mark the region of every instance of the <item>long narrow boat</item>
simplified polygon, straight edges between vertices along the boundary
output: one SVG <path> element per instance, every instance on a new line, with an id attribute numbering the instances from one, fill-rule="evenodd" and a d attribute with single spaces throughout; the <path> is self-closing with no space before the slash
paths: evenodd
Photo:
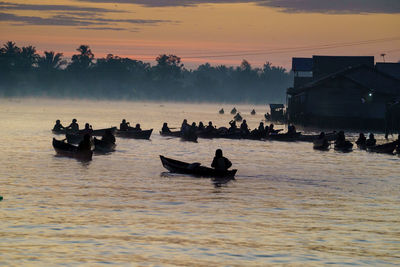
<path id="1" fill-rule="evenodd" d="M 152 133 L 153 129 L 149 129 L 151 130 L 143 130 L 139 131 L 135 130 L 121 131 L 118 130 L 115 134 L 119 137 L 125 138 L 140 139 L 149 139 Z"/>
<path id="2" fill-rule="evenodd" d="M 182 141 L 186 141 L 197 142 L 198 137 L 197 134 L 182 135 L 181 131 L 177 131 L 165 132 L 160 131 L 160 135 L 165 136 L 176 137 L 180 137 Z"/>
<path id="3" fill-rule="evenodd" d="M 395 150 L 397 145 L 397 141 L 393 141 L 388 143 L 374 146 L 368 147 L 367 146 L 367 151 L 371 152 L 380 153 L 389 154 L 393 154 L 394 150 Z"/>
<path id="4" fill-rule="evenodd" d="M 91 160 L 92 158 L 93 153 L 91 150 L 85 151 L 80 151 L 77 146 L 72 145 L 64 142 L 64 141 L 57 140 L 53 137 L 53 147 L 57 153 L 59 155 L 76 158 L 82 160 Z"/>
<path id="5" fill-rule="evenodd" d="M 233 179 L 237 171 L 236 169 L 224 171 L 218 170 L 211 168 L 203 166 L 199 163 L 188 163 L 168 158 L 164 157 L 165 156 L 160 155 L 161 162 L 164 167 L 171 172 L 175 173 L 188 174 L 199 177 L 224 178 L 229 178 Z"/>
<path id="6" fill-rule="evenodd" d="M 76 132 L 69 130 L 63 129 L 61 130 L 52 130 L 53 134 L 69 134 L 84 135 L 86 132 L 86 130 L 80 130 L 77 132 Z M 108 130 L 109 130 L 114 134 L 117 129 L 117 127 L 109 127 L 111 128 L 107 128 L 94 130 L 90 133 L 92 136 L 100 136 L 104 135 L 105 131 Z"/>
<path id="7" fill-rule="evenodd" d="M 268 137 L 269 140 L 280 141 L 285 141 L 290 142 L 297 141 L 299 136 L 302 134 L 299 132 L 295 132 L 297 133 L 293 133 L 275 134 L 270 134 Z"/>
<path id="8" fill-rule="evenodd" d="M 96 137 L 93 139 L 95 148 L 94 151 L 102 153 L 109 153 L 115 151 L 116 145 L 117 144 L 108 142 L 98 139 Z"/>
<path id="9" fill-rule="evenodd" d="M 309 142 L 313 142 L 313 141 L 318 139 L 319 135 L 320 134 L 315 135 L 311 135 L 301 134 L 301 135 L 297 137 L 297 141 Z M 336 140 L 337 134 L 336 132 L 329 132 L 331 133 L 326 133 L 325 136 L 328 141 L 332 141 Z"/>

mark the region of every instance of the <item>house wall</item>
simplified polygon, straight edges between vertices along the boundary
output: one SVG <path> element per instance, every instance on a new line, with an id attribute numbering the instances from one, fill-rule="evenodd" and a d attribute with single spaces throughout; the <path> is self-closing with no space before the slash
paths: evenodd
<path id="1" fill-rule="evenodd" d="M 339 78 L 320 85 L 313 89 L 307 91 L 306 114 L 318 116 L 329 117 L 365 118 L 380 119 L 384 119 L 386 102 L 384 97 L 374 93 L 371 98 L 365 89 L 360 87 L 356 84 L 343 78 Z M 362 102 L 362 98 L 366 99 L 364 103 Z"/>

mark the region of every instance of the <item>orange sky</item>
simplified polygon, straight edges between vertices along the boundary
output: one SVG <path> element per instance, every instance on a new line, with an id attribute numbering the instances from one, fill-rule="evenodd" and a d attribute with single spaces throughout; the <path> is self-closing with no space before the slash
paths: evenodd
<path id="1" fill-rule="evenodd" d="M 81 43 L 90 46 L 97 58 L 110 53 L 151 62 L 159 53 L 172 53 L 182 57 L 184 65 L 190 68 L 202 63 L 237 65 L 245 58 L 254 66 L 260 66 L 267 61 L 289 68 L 293 56 L 330 55 L 373 55 L 377 61 L 381 61 L 380 54 L 386 52 L 385 61 L 400 61 L 400 14 L 399 5 L 390 0 L 383 0 L 394 6 L 380 8 L 375 5 L 370 8 L 366 5 L 355 11 L 332 8 L 328 5 L 326 9 L 316 10 L 313 4 L 316 0 L 303 0 L 304 5 L 294 7 L 284 1 L 282 6 L 265 6 L 249 1 L 221 1 L 238 3 L 206 4 L 196 4 L 200 2 L 213 2 L 207 1 L 147 0 L 157 7 L 143 6 L 144 0 L 121 1 L 131 4 L 102 3 L 108 0 L 18 1 L 0 2 L 0 41 L 3 43 L 9 40 L 15 41 L 20 46 L 32 44 L 41 52 L 45 50 L 54 50 L 70 57 Z M 178 6 L 168 7 L 162 6 L 170 1 Z M 191 6 L 181 6 L 181 3 L 196 3 Z M 329 49 L 320 49 L 327 44 L 332 45 Z"/>

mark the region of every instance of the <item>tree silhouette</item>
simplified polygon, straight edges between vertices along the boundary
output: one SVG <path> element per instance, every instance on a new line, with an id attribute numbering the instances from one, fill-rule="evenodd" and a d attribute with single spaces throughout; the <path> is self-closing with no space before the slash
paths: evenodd
<path id="1" fill-rule="evenodd" d="M 67 64 L 67 61 L 62 59 L 63 55 L 63 53 L 56 53 L 53 51 L 45 51 L 43 57 L 39 57 L 38 61 L 38 65 L 39 69 L 46 71 L 59 70 L 63 66 Z"/>
<path id="2" fill-rule="evenodd" d="M 92 65 L 93 63 L 94 55 L 88 45 L 82 45 L 76 50 L 81 54 L 73 55 L 71 59 L 71 63 L 68 68 L 69 69 L 75 71 L 83 71 L 89 69 Z"/>

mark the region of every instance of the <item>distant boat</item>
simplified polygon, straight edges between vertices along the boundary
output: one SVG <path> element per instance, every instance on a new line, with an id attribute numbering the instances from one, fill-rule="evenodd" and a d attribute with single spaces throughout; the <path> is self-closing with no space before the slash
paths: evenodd
<path id="1" fill-rule="evenodd" d="M 120 131 L 119 130 L 115 133 L 118 137 L 136 139 L 149 139 L 152 133 L 153 129 L 149 129 L 151 130 L 139 130 L 141 131 L 136 130 Z"/>
<path id="2" fill-rule="evenodd" d="M 219 114 L 224 114 L 224 110 L 223 107 L 220 111 L 219 109 Z"/>
<path id="3" fill-rule="evenodd" d="M 230 113 L 233 115 L 235 115 L 237 112 L 236 108 L 234 107 L 231 111 Z"/>
<path id="4" fill-rule="evenodd" d="M 251 115 L 256 115 L 256 112 L 254 108 L 251 112 Z"/>
<path id="5" fill-rule="evenodd" d="M 241 122 L 243 119 L 241 115 L 239 114 L 241 113 L 237 113 L 234 117 L 234 120 L 238 122 Z"/>

